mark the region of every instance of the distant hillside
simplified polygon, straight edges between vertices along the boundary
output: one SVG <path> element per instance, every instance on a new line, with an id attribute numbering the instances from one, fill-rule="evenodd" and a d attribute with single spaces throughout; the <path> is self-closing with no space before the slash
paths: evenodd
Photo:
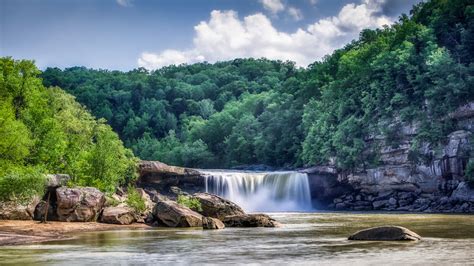
<path id="1" fill-rule="evenodd" d="M 59 86 L 75 96 L 97 116 L 105 118 L 122 139 L 142 159 L 157 160 L 176 165 L 199 167 L 224 167 L 254 164 L 265 164 L 273 166 L 295 166 L 319 164 L 333 164 L 340 170 L 371 167 L 380 164 L 380 149 L 369 141 L 374 136 L 382 136 L 393 148 L 401 144 L 401 128 L 407 124 L 416 124 L 416 136 L 410 141 L 411 149 L 410 158 L 415 161 L 425 159 L 419 151 L 423 143 L 430 143 L 435 146 L 444 141 L 449 133 L 456 130 L 457 122 L 448 115 L 459 107 L 474 100 L 473 80 L 474 64 L 474 2 L 470 0 L 433 0 L 415 6 L 409 16 L 403 15 L 393 26 L 375 30 L 364 30 L 356 41 L 304 69 L 297 69 L 292 63 L 255 59 L 240 59 L 212 64 L 203 63 L 168 67 L 151 72 L 141 69 L 126 72 L 95 70 L 78 67 L 65 69 L 49 68 L 42 75 L 45 86 Z"/>

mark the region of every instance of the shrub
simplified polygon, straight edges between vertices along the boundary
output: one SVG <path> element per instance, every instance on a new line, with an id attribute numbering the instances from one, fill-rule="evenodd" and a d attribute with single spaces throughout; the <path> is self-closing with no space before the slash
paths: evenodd
<path id="1" fill-rule="evenodd" d="M 128 196 L 126 201 L 127 205 L 133 209 L 138 213 L 144 212 L 146 209 L 146 205 L 144 200 L 135 188 L 131 186 L 129 186 L 127 192 L 128 190 Z"/>
<path id="2" fill-rule="evenodd" d="M 110 206 L 115 207 L 119 205 L 120 203 L 120 201 L 108 195 L 106 195 L 106 206 Z"/>
<path id="3" fill-rule="evenodd" d="M 46 179 L 44 174 L 42 174 L 40 170 L 33 168 L 13 168 L 4 173 L 0 177 L 0 201 L 14 201 L 22 203 L 25 203 L 32 199 L 35 196 L 42 196 L 45 191 L 45 185 Z"/>
<path id="4" fill-rule="evenodd" d="M 195 211 L 201 212 L 202 211 L 202 207 L 201 204 L 198 199 L 188 196 L 183 195 L 179 195 L 177 199 L 178 204 L 189 208 Z"/>

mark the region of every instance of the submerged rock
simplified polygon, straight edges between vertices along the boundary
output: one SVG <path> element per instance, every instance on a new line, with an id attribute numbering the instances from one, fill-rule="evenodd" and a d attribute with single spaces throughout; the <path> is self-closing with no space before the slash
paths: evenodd
<path id="1" fill-rule="evenodd" d="M 103 223 L 116 224 L 127 225 L 132 223 L 136 221 L 135 217 L 132 210 L 128 208 L 124 207 L 108 207 L 103 210 L 100 221 Z"/>
<path id="2" fill-rule="evenodd" d="M 202 219 L 203 229 L 224 229 L 225 227 L 224 223 L 220 220 L 215 218 L 209 217 L 203 217 Z"/>
<path id="3" fill-rule="evenodd" d="M 35 208 L 39 201 L 39 197 L 33 197 L 30 201 L 22 203 L 18 202 L 10 201 L 0 202 L 0 219 L 5 220 L 33 220 Z"/>
<path id="4" fill-rule="evenodd" d="M 408 229 L 403 227 L 397 226 L 379 226 L 381 227 L 376 227 L 362 230 L 355 233 L 347 238 L 350 240 L 359 240 L 380 241 L 416 241 L 422 239 L 419 235 Z"/>
<path id="5" fill-rule="evenodd" d="M 227 216 L 238 215 L 244 215 L 245 213 L 241 207 L 234 203 L 219 196 L 207 193 L 196 193 L 192 196 L 197 199 L 198 199 L 201 204 L 202 209 L 203 210 L 199 212 L 204 216 L 216 218 L 222 220 Z"/>
<path id="6" fill-rule="evenodd" d="M 159 201 L 156 205 L 153 211 L 153 215 L 160 221 L 167 226 L 172 227 L 202 227 L 202 215 L 186 207 L 180 205 L 176 202 L 168 200 L 169 201 Z"/>
<path id="7" fill-rule="evenodd" d="M 56 190 L 57 202 L 57 212 L 59 221 L 76 222 L 85 222 L 96 221 L 105 202 L 105 195 L 97 189 L 91 187 L 73 188 L 61 187 Z"/>
<path id="8" fill-rule="evenodd" d="M 278 227 L 281 225 L 269 216 L 265 214 L 243 214 L 241 215 L 237 215 L 227 216 L 223 219 L 223 223 L 228 227 Z"/>

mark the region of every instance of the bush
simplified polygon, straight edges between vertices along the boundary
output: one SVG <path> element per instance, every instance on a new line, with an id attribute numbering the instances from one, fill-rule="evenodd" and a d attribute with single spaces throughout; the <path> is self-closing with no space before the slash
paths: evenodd
<path id="1" fill-rule="evenodd" d="M 127 205 L 133 209 L 134 209 L 135 212 L 140 213 L 145 211 L 146 209 L 146 205 L 144 200 L 141 196 L 136 189 L 136 188 L 129 186 L 127 192 L 128 190 L 128 196 L 126 201 Z"/>
<path id="2" fill-rule="evenodd" d="M 110 206 L 115 207 L 119 205 L 120 203 L 120 201 L 108 195 L 106 195 L 106 206 Z"/>
<path id="3" fill-rule="evenodd" d="M 178 204 L 189 208 L 195 211 L 201 212 L 202 211 L 202 207 L 201 204 L 198 199 L 183 195 L 179 195 L 177 199 Z"/>
<path id="4" fill-rule="evenodd" d="M 42 196 L 45 192 L 45 184 L 46 180 L 45 175 L 41 173 L 38 169 L 32 168 L 14 168 L 0 175 L 0 201 L 17 201 L 15 202 L 25 203 L 29 201 L 35 196 Z"/>

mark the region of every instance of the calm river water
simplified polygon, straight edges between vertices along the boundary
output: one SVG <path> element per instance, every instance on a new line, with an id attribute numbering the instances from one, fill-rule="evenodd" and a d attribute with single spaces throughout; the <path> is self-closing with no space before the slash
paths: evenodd
<path id="1" fill-rule="evenodd" d="M 198 229 L 172 229 L 158 228 L 150 230 L 99 232 L 79 234 L 77 239 L 39 244 L 7 247 L 0 247 L 0 264 L 33 265 L 76 265 L 80 264 L 97 265 L 158 264 L 162 265 L 177 264 L 185 265 L 196 264 L 259 264 L 282 265 L 286 264 L 351 265 L 474 265 L 474 216 L 458 215 L 338 213 L 269 213 L 273 217 L 285 225 L 281 228 L 250 228 L 246 229 L 228 228 L 224 230 L 206 231 Z M 388 224 L 406 226 L 422 236 L 424 240 L 417 242 L 354 242 L 346 240 L 351 233 L 363 228 Z"/>

